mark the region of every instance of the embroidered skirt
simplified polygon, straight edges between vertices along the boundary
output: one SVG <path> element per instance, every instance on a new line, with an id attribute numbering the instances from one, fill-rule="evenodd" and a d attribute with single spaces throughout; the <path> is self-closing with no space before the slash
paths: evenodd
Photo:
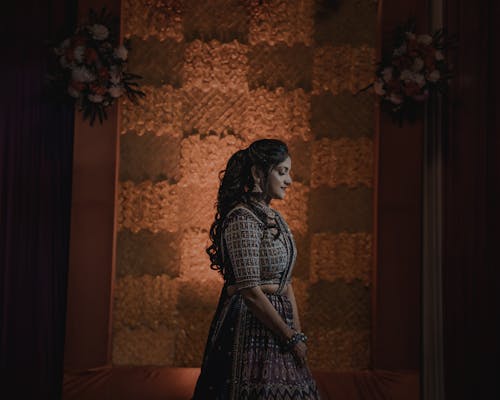
<path id="1" fill-rule="evenodd" d="M 268 399 L 279 400 L 301 400 L 305 399 L 318 400 L 320 397 L 314 381 L 307 365 L 299 366 L 290 352 L 284 350 L 276 335 L 266 327 L 249 311 L 240 293 L 227 298 L 224 288 L 210 329 L 201 370 L 192 400 L 264 400 Z M 291 303 L 285 295 L 266 294 L 271 303 L 289 326 L 293 328 L 293 311 Z"/>

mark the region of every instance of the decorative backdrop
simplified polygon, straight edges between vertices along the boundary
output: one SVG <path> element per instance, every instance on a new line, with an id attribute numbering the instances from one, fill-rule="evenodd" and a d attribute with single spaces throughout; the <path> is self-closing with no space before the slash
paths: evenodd
<path id="1" fill-rule="evenodd" d="M 144 77 L 143 88 L 147 95 L 139 107 L 123 102 L 121 121 L 119 224 L 113 324 L 113 362 L 118 365 L 200 366 L 209 325 L 221 287 L 221 278 L 210 268 L 205 249 L 208 244 L 208 229 L 214 217 L 219 172 L 231 154 L 259 137 L 279 137 L 288 143 L 291 148 L 293 184 L 286 201 L 271 204 L 284 214 L 296 238 L 299 254 L 293 278 L 304 331 L 309 335 L 309 365 L 314 369 L 361 369 L 369 366 L 372 228 L 373 94 L 352 95 L 372 81 L 375 68 L 375 39 L 376 2 L 372 0 L 317 1 L 279 0 L 260 1 L 214 0 L 210 1 L 124 0 L 124 34 L 131 39 L 130 68 Z"/>

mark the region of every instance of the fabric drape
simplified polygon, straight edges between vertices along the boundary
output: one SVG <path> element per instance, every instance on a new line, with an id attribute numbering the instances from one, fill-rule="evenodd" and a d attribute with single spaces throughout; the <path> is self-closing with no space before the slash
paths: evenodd
<path id="1" fill-rule="evenodd" d="M 45 95 L 44 84 L 49 58 L 46 42 L 55 38 L 65 26 L 68 30 L 74 19 L 76 1 L 44 1 L 11 2 L 2 13 L 1 51 L 2 55 L 0 101 L 0 278 L 1 303 L 0 310 L 1 355 L 0 368 L 2 394 L 15 393 L 15 398 L 57 399 L 61 396 L 66 288 L 68 257 L 72 163 L 73 107 L 52 102 Z"/>

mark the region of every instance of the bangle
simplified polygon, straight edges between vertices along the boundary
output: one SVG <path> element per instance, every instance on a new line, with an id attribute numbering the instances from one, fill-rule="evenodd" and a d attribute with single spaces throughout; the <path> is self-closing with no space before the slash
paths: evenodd
<path id="1" fill-rule="evenodd" d="M 304 333 L 300 332 L 296 332 L 285 342 L 284 346 L 286 350 L 290 350 L 300 341 L 305 342 L 303 343 L 307 342 L 307 337 Z"/>

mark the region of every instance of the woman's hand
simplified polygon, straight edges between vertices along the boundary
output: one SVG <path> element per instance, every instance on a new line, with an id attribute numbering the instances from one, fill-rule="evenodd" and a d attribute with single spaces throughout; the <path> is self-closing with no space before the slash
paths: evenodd
<path id="1" fill-rule="evenodd" d="M 306 364 L 307 358 L 306 354 L 307 352 L 307 347 L 305 343 L 301 341 L 298 341 L 294 346 L 291 351 L 296 361 L 299 366 L 303 366 Z"/>

